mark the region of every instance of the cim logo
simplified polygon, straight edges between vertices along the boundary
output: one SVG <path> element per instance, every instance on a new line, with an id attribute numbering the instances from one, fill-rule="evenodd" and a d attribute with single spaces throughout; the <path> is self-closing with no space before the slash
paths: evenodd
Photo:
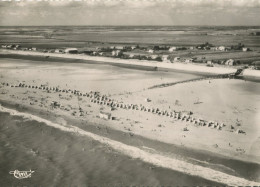
<path id="1" fill-rule="evenodd" d="M 36 171 L 29 170 L 31 171 L 25 171 L 13 170 L 15 171 L 10 171 L 9 174 L 13 174 L 15 178 L 20 179 L 31 178 L 31 174 L 35 172 Z"/>

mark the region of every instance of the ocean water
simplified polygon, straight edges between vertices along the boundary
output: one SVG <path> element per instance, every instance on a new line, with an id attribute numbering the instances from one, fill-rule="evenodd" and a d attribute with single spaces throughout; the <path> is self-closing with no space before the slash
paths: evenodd
<path id="1" fill-rule="evenodd" d="M 86 137 L 79 137 L 72 133 L 67 133 L 51 127 L 46 126 L 45 124 L 34 120 L 30 120 L 15 116 L 11 116 L 7 113 L 0 112 L 0 174 L 1 178 L 0 182 L 0 186 L 91 186 L 105 186 L 148 185 L 152 186 L 173 185 L 221 185 L 216 183 L 197 177 L 154 166 L 141 161 L 121 154 L 102 144 Z M 16 170 L 16 169 L 26 171 L 33 170 L 32 177 L 27 179 L 17 179 L 8 172 Z"/>

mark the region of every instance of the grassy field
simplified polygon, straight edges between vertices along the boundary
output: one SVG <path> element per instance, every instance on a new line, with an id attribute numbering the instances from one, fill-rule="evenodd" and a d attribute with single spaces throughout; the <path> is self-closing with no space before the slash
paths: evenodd
<path id="1" fill-rule="evenodd" d="M 18 43 L 25 47 L 36 47 L 40 49 L 51 49 L 69 47 L 85 48 L 88 47 L 105 47 L 113 45 L 138 45 L 147 47 L 155 45 L 181 46 L 192 47 L 207 42 L 215 46 L 219 46 L 223 45 L 227 47 L 241 43 L 253 50 L 249 52 L 234 51 L 228 52 L 197 50 L 193 50 L 177 51 L 170 53 L 167 51 L 156 51 L 156 55 L 169 54 L 180 57 L 195 57 L 201 60 L 226 60 L 231 58 L 237 60 L 243 63 L 250 63 L 257 60 L 260 60 L 260 37 L 250 35 L 251 32 L 259 30 L 259 27 L 179 27 L 172 27 L 168 26 L 162 27 L 105 27 L 96 27 L 92 26 L 86 27 L 55 27 L 0 27 L 0 44 L 5 44 Z M 145 52 L 141 52 L 141 54 L 148 54 Z"/>

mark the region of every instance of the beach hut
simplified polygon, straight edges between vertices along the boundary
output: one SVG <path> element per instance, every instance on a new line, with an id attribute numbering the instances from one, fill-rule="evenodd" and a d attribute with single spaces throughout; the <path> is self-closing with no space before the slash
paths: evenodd
<path id="1" fill-rule="evenodd" d="M 147 102 L 151 102 L 151 99 L 147 98 L 145 98 L 146 103 Z"/>
<path id="2" fill-rule="evenodd" d="M 99 113 L 99 117 L 102 119 L 106 119 L 106 120 L 110 119 L 111 115 L 110 113 L 102 112 L 102 111 Z"/>
<path id="3" fill-rule="evenodd" d="M 116 120 L 116 117 L 114 116 L 113 115 L 111 119 L 113 120 Z"/>
<path id="4" fill-rule="evenodd" d="M 242 133 L 240 134 L 245 134 L 245 131 L 238 129 L 237 129 L 236 133 L 238 134 Z"/>
<path id="5" fill-rule="evenodd" d="M 56 101 L 52 101 L 51 103 L 51 107 L 56 108 L 60 107 L 60 103 L 59 103 Z"/>

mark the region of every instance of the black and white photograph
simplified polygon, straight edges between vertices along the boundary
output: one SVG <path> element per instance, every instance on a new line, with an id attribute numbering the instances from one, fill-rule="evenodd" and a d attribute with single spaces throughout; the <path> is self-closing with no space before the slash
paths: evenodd
<path id="1" fill-rule="evenodd" d="M 0 0 L 0 187 L 86 187 L 90 186 L 107 187 L 120 187 L 221 186 L 260 186 L 260 0 Z"/>

